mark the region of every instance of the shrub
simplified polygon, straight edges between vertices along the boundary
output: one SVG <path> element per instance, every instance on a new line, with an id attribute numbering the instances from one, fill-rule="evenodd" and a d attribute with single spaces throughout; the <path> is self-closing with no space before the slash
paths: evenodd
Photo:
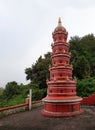
<path id="1" fill-rule="evenodd" d="M 82 97 L 86 97 L 90 95 L 95 92 L 95 78 L 94 77 L 92 78 L 88 78 L 80 80 L 78 80 L 77 85 L 77 95 L 81 96 Z"/>

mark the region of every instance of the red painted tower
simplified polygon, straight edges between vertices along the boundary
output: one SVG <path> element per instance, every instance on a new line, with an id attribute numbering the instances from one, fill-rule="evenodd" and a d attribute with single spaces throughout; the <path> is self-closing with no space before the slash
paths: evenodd
<path id="1" fill-rule="evenodd" d="M 71 116 L 76 115 L 82 113 L 82 111 L 80 107 L 80 101 L 83 99 L 77 96 L 76 95 L 76 82 L 72 77 L 72 70 L 73 70 L 71 65 L 70 64 L 69 43 L 68 45 L 67 41 L 66 43 L 68 34 L 66 30 L 62 25 L 59 17 L 58 25 L 55 29 L 53 33 L 52 34 L 54 43 L 51 45 L 52 47 L 51 60 L 52 58 L 52 65 L 49 69 L 50 73 L 50 80 L 47 80 L 47 85 L 48 87 L 47 92 L 47 96 L 43 99 L 42 100 L 44 103 L 44 108 L 42 111 L 42 115 L 52 117 L 58 117 Z"/>

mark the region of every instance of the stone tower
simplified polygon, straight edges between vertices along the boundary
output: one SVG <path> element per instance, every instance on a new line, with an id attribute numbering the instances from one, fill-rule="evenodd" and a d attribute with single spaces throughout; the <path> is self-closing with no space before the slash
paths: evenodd
<path id="1" fill-rule="evenodd" d="M 81 97 L 76 96 L 76 79 L 75 81 L 72 77 L 72 71 L 73 69 L 71 65 L 70 66 L 70 61 L 69 44 L 67 43 L 67 39 L 68 33 L 64 27 L 62 25 L 60 17 L 58 21 L 58 26 L 57 26 L 52 34 L 53 40 L 54 41 L 51 46 L 52 46 L 52 51 L 51 56 L 52 64 L 49 68 L 50 74 L 50 80 L 47 80 L 47 87 L 48 85 L 47 92 L 47 96 L 43 99 L 42 100 L 44 103 L 44 108 L 42 111 L 42 115 L 52 117 L 60 117 L 71 116 L 79 114 L 83 112 L 80 107 L 80 103 L 82 99 Z"/>

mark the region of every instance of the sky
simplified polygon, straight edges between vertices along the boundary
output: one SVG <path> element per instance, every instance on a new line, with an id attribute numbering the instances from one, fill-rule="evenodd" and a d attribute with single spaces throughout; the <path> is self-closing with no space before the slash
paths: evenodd
<path id="1" fill-rule="evenodd" d="M 95 36 L 95 0 L 0 0 L 0 87 L 3 87 L 9 82 L 15 81 L 20 84 L 20 83 L 27 84 L 25 72 L 25 68 L 31 67 L 36 61 L 39 57 L 44 55 L 45 54 L 49 51 L 53 51 L 51 49 L 51 44 L 53 41 L 52 37 L 52 33 L 55 28 L 58 24 L 58 18 L 61 17 L 62 23 L 62 24 L 66 29 L 68 32 L 68 42 L 70 38 L 71 37 L 76 35 L 80 37 L 81 37 L 85 35 L 93 33 Z"/>

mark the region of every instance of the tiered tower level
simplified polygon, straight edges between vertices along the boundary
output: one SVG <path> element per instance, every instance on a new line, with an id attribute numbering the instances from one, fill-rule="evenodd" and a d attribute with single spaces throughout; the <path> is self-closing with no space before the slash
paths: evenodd
<path id="1" fill-rule="evenodd" d="M 47 85 L 48 87 L 47 92 L 47 96 L 42 100 L 44 103 L 44 108 L 42 111 L 42 115 L 52 117 L 58 117 L 71 116 L 76 115 L 82 113 L 82 111 L 80 107 L 80 103 L 82 99 L 83 98 L 79 98 L 81 97 L 76 96 L 76 79 L 75 81 L 72 77 L 72 71 L 73 69 L 71 65 L 70 66 L 70 61 L 69 44 L 67 43 L 67 39 L 68 33 L 64 27 L 62 26 L 60 18 L 59 17 L 58 25 L 55 29 L 53 33 L 52 34 L 54 43 L 52 43 L 52 52 L 51 54 L 52 64 L 49 68 L 50 74 L 50 80 L 47 80 Z"/>

